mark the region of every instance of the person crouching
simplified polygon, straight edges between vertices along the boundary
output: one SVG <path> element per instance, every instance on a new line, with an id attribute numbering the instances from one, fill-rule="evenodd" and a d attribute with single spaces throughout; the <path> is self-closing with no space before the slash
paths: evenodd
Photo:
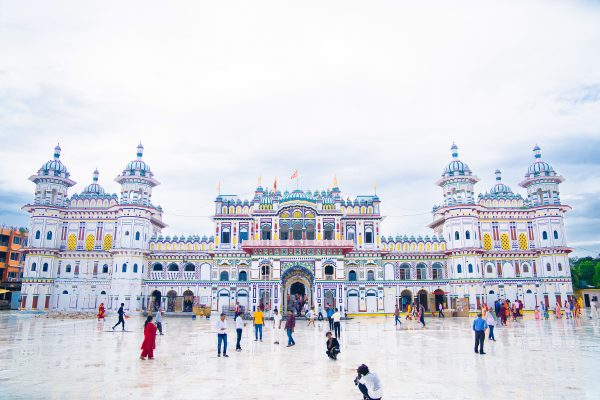
<path id="1" fill-rule="evenodd" d="M 337 356 L 340 352 L 339 346 L 340 347 L 338 340 L 334 338 L 332 332 L 327 332 L 326 334 L 327 340 L 326 345 L 327 349 L 326 353 L 329 358 L 335 360 L 337 359 Z"/>

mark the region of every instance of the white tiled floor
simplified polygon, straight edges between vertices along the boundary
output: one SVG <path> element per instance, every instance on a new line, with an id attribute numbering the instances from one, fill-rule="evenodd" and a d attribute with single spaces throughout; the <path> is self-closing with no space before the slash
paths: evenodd
<path id="1" fill-rule="evenodd" d="M 105 323 L 92 320 L 52 320 L 24 314 L 2 312 L 0 316 L 0 398 L 80 398 L 259 399 L 360 399 L 353 382 L 356 366 L 365 362 L 382 380 L 386 399 L 502 399 L 541 398 L 600 399 L 600 322 L 585 320 L 571 321 L 563 320 L 537 321 L 530 319 L 497 330 L 497 343 L 486 342 L 487 356 L 474 355 L 470 319 L 427 320 L 427 329 L 421 329 L 414 323 L 405 323 L 400 331 L 395 329 L 392 318 L 366 318 L 343 322 L 342 352 L 337 362 L 328 360 L 324 353 L 324 330 L 309 328 L 301 321 L 295 335 L 297 346 L 285 348 L 284 334 L 280 347 L 273 344 L 270 330 L 266 329 L 263 343 L 253 341 L 248 328 L 244 333 L 242 354 L 234 351 L 234 330 L 229 333 L 229 359 L 216 358 L 216 336 L 212 331 L 212 322 L 185 318 L 170 318 L 165 321 L 165 336 L 158 337 L 155 361 L 139 361 L 139 349 L 142 339 L 142 317 L 133 317 L 127 321 L 129 332 L 106 332 L 115 321 L 112 315 Z"/>

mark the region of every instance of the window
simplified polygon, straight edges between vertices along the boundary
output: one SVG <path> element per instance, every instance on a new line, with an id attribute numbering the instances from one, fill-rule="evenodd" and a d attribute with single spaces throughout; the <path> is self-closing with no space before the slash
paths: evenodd
<path id="1" fill-rule="evenodd" d="M 289 228 L 286 226 L 284 225 L 280 227 L 280 240 L 289 240 Z"/>
<path id="2" fill-rule="evenodd" d="M 468 266 L 468 271 L 469 273 L 473 273 L 473 265 L 469 263 Z"/>
<path id="3" fill-rule="evenodd" d="M 34 261 L 31 265 L 31 270 L 32 272 L 36 271 L 37 265 Z"/>
<path id="4" fill-rule="evenodd" d="M 523 264 L 522 267 L 523 273 L 529 273 L 529 265 L 527 264 Z"/>
<path id="5" fill-rule="evenodd" d="M 127 272 L 127 264 L 125 263 L 123 264 L 122 265 L 122 272 L 125 273 Z"/>
<path id="6" fill-rule="evenodd" d="M 125 231 L 125 236 L 129 236 L 129 231 Z"/>
<path id="7" fill-rule="evenodd" d="M 331 225 L 327 225 L 324 229 L 324 240 L 333 240 L 333 228 Z"/>
<path id="8" fill-rule="evenodd" d="M 542 238 L 543 240 L 547 240 L 548 239 L 548 235 L 546 231 L 543 231 L 542 234 Z"/>
<path id="9" fill-rule="evenodd" d="M 370 244 L 374 243 L 373 242 L 373 231 L 371 227 L 367 227 L 366 229 L 365 227 L 365 243 Z"/>
<path id="10" fill-rule="evenodd" d="M 158 263 L 153 266 L 153 271 L 163 271 L 163 267 L 162 264 Z"/>
<path id="11" fill-rule="evenodd" d="M 229 281 L 229 275 L 227 271 L 222 271 L 220 274 L 220 281 Z"/>
<path id="12" fill-rule="evenodd" d="M 355 239 L 355 234 L 354 230 L 349 230 L 347 233 L 347 240 L 349 240 L 354 241 Z"/>
<path id="13" fill-rule="evenodd" d="M 19 259 L 19 253 L 15 252 L 11 252 L 10 255 L 10 259 L 14 261 L 18 261 Z"/>
<path id="14" fill-rule="evenodd" d="M 367 273 L 367 280 L 372 281 L 376 280 L 375 279 L 374 271 L 372 270 L 368 270 Z"/>
<path id="15" fill-rule="evenodd" d="M 51 240 L 52 238 L 52 231 L 48 231 L 46 236 L 47 238 L 47 240 Z"/>
<path id="16" fill-rule="evenodd" d="M 186 266 L 185 264 L 184 271 L 187 272 L 194 272 L 195 270 L 195 265 L 193 264 L 187 264 Z"/>
<path id="17" fill-rule="evenodd" d="M 133 273 L 137 273 L 138 271 L 138 264 L 134 264 L 133 267 Z"/>
<path id="18" fill-rule="evenodd" d="M 178 272 L 179 270 L 178 264 L 172 263 L 170 265 L 169 263 L 168 270 L 170 272 Z"/>
<path id="19" fill-rule="evenodd" d="M 39 230 L 37 231 L 36 231 L 35 235 L 35 239 L 40 239 L 41 234 Z"/>
<path id="20" fill-rule="evenodd" d="M 65 290 L 61 293 L 64 294 L 68 294 L 68 292 L 69 291 Z"/>
<path id="21" fill-rule="evenodd" d="M 400 268 L 400 280 L 407 280 L 411 279 L 410 274 L 410 266 L 406 264 L 403 264 Z"/>
<path id="22" fill-rule="evenodd" d="M 315 240 L 315 229 L 313 225 L 308 225 L 306 228 L 306 239 L 309 240 Z"/>
<path id="23" fill-rule="evenodd" d="M 241 229 L 239 234 L 240 242 L 241 243 L 246 240 L 248 240 L 248 230 L 246 229 Z"/>
<path id="24" fill-rule="evenodd" d="M 427 267 L 423 264 L 419 264 L 416 269 L 417 275 L 417 279 L 419 280 L 423 280 L 427 279 Z"/>
<path id="25" fill-rule="evenodd" d="M 106 295 L 106 291 L 101 291 L 100 295 L 101 294 L 102 295 Z"/>
<path id="26" fill-rule="evenodd" d="M 268 265 L 265 265 L 261 266 L 261 279 L 265 280 L 270 278 L 269 277 L 270 272 L 270 268 Z"/>
<path id="27" fill-rule="evenodd" d="M 458 274 L 462 273 L 462 268 L 461 264 L 458 264 L 457 267 L 457 272 Z"/>
<path id="28" fill-rule="evenodd" d="M 443 277 L 443 269 L 441 265 L 439 264 L 434 264 L 432 267 L 432 279 L 442 279 Z"/>
<path id="29" fill-rule="evenodd" d="M 558 271 L 562 271 L 563 270 L 562 265 L 561 263 L 558 263 L 557 267 L 558 265 Z"/>
<path id="30" fill-rule="evenodd" d="M 349 281 L 357 281 L 357 276 L 356 271 L 352 270 L 348 272 L 350 273 L 349 274 L 348 276 Z"/>
<path id="31" fill-rule="evenodd" d="M 548 263 L 546 264 L 546 268 L 548 272 L 551 272 L 552 268 L 551 269 L 551 265 L 552 264 Z"/>
<path id="32" fill-rule="evenodd" d="M 261 231 L 261 239 L 264 240 L 271 240 L 271 230 L 270 226 L 266 225 L 268 226 L 264 226 Z"/>
<path id="33" fill-rule="evenodd" d="M 558 239 L 559 237 L 557 229 L 556 231 L 555 229 L 553 233 L 554 239 Z"/>
<path id="34" fill-rule="evenodd" d="M 325 272 L 326 277 L 331 277 L 332 279 L 334 272 L 334 267 L 330 265 L 327 265 L 324 270 Z"/>
<path id="35" fill-rule="evenodd" d="M 465 233 L 465 239 L 469 240 L 471 235 L 470 236 L 470 231 L 467 230 Z"/>
<path id="36" fill-rule="evenodd" d="M 43 270 L 43 272 L 47 272 L 48 270 L 48 263 L 44 263 L 43 266 L 42 272 Z"/>
<path id="37" fill-rule="evenodd" d="M 492 264 L 488 264 L 486 267 L 486 271 L 488 274 L 492 274 L 493 272 L 493 268 Z"/>
<path id="38" fill-rule="evenodd" d="M 21 242 L 21 238 L 16 236 L 14 237 L 13 238 L 13 244 L 20 244 Z"/>
<path id="39" fill-rule="evenodd" d="M 224 228 L 221 234 L 221 242 L 224 244 L 229 244 L 230 242 L 230 233 L 229 228 L 226 228 L 225 230 Z"/>
<path id="40" fill-rule="evenodd" d="M 296 240 L 302 240 L 302 229 L 301 225 L 295 225 L 293 228 L 293 233 L 292 231 L 293 239 Z"/>
<path id="41" fill-rule="evenodd" d="M 459 232 L 457 230 L 455 233 L 455 240 L 459 240 L 460 238 Z"/>
<path id="42" fill-rule="evenodd" d="M 106 264 L 104 265 L 103 265 L 102 269 L 102 273 L 106 273 L 110 272 L 108 270 L 109 268 L 107 264 Z"/>
<path id="43" fill-rule="evenodd" d="M 65 272 L 67 273 L 71 273 L 72 269 L 71 265 L 67 265 L 65 268 Z"/>
<path id="44" fill-rule="evenodd" d="M 247 272 L 245 271 L 240 271 L 239 274 L 239 279 L 237 280 L 241 281 L 245 281 L 249 280 L 247 278 Z"/>
<path id="45" fill-rule="evenodd" d="M 138 241 L 140 240 L 140 233 L 139 231 L 135 233 L 135 240 Z"/>

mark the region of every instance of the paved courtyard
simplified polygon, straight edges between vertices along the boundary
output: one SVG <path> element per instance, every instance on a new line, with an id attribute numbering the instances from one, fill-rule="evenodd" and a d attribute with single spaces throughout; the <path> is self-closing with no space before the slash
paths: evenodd
<path id="1" fill-rule="evenodd" d="M 234 330 L 230 328 L 229 359 L 216 358 L 216 338 L 211 321 L 186 318 L 167 318 L 164 324 L 165 336 L 158 336 L 154 361 L 139 361 L 143 319 L 137 316 L 127 320 L 128 333 L 107 331 L 115 321 L 112 314 L 105 323 L 92 320 L 64 320 L 37 318 L 32 315 L 3 312 L 0 317 L 0 397 L 15 399 L 111 398 L 230 399 L 360 399 L 353 382 L 356 366 L 364 362 L 382 378 L 385 399 L 445 399 L 600 398 L 599 368 L 600 364 L 600 322 L 585 320 L 572 321 L 564 320 L 536 321 L 530 318 L 497 330 L 497 343 L 486 342 L 486 355 L 473 354 L 471 319 L 427 319 L 427 329 L 421 329 L 415 322 L 404 323 L 401 329 L 395 330 L 392 318 L 365 318 L 342 322 L 342 352 L 337 362 L 328 360 L 324 353 L 324 328 L 307 328 L 304 321 L 300 321 L 295 337 L 297 345 L 291 348 L 273 345 L 270 330 L 265 331 L 264 343 L 254 342 L 249 328 L 244 333 L 241 354 L 234 351 Z"/>

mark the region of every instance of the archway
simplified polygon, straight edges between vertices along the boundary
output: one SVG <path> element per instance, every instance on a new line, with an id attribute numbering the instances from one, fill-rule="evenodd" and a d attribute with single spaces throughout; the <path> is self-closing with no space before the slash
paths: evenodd
<path id="1" fill-rule="evenodd" d="M 192 291 L 191 290 L 187 290 L 183 292 L 183 312 L 192 312 L 194 303 L 194 296 Z"/>
<path id="2" fill-rule="evenodd" d="M 434 294 L 435 298 L 435 310 L 439 310 L 439 305 L 442 304 L 442 307 L 446 308 L 445 304 L 446 302 L 445 296 L 445 292 L 441 289 L 436 289 L 433 294 Z"/>
<path id="3" fill-rule="evenodd" d="M 177 292 L 173 290 L 172 290 L 167 293 L 167 312 L 175 312 L 175 307 L 177 296 Z"/>
<path id="4" fill-rule="evenodd" d="M 428 294 L 426 290 L 422 289 L 417 293 L 417 297 L 419 304 L 423 306 L 425 310 L 425 311 L 429 311 L 428 304 Z"/>
<path id="5" fill-rule="evenodd" d="M 406 311 L 409 304 L 411 304 L 413 300 L 412 292 L 410 290 L 406 289 L 401 292 L 401 310 Z"/>
<path id="6" fill-rule="evenodd" d="M 152 300 L 151 309 L 155 311 L 158 311 L 161 305 L 161 301 L 162 295 L 160 291 L 156 290 L 152 292 Z"/>
<path id="7" fill-rule="evenodd" d="M 288 269 L 283 273 L 282 278 L 283 288 L 284 310 L 293 310 L 298 315 L 306 303 L 310 308 L 312 305 L 312 283 L 314 280 L 313 272 L 304 267 L 299 266 L 295 266 Z"/>

